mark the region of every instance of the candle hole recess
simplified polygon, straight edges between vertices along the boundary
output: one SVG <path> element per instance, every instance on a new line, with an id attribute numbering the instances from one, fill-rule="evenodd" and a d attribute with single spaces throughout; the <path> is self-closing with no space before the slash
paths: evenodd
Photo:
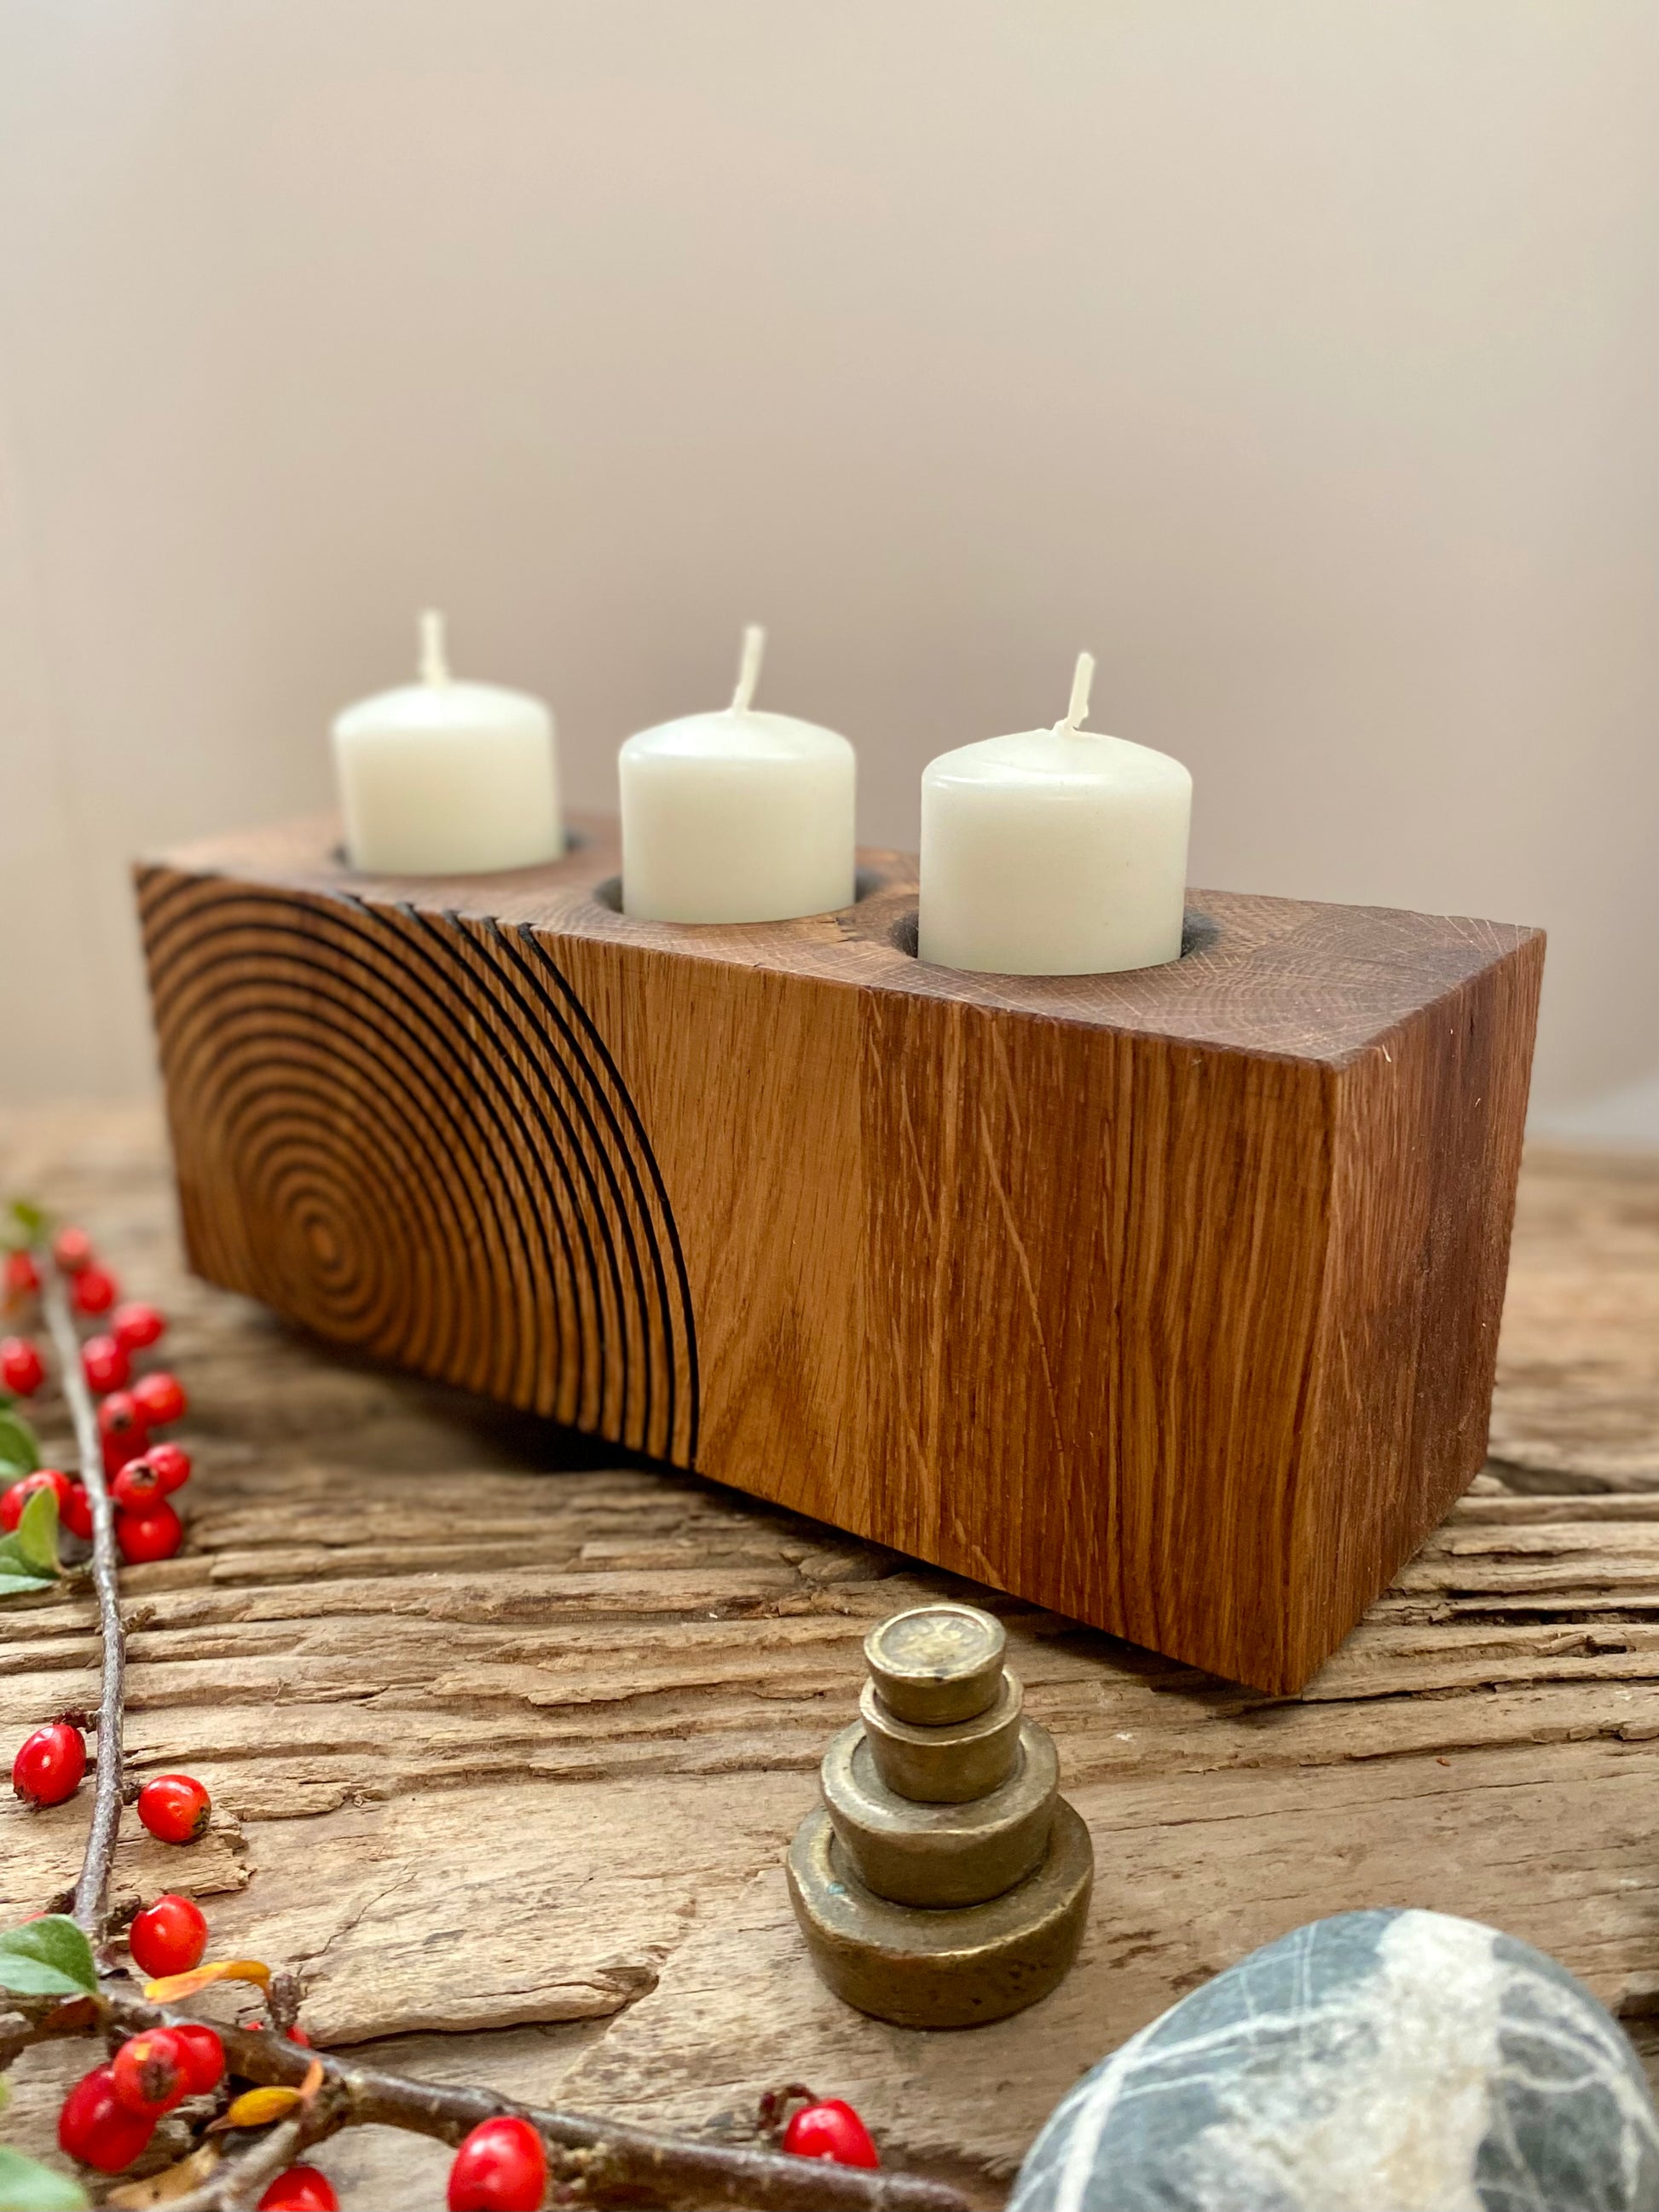
<path id="1" fill-rule="evenodd" d="M 562 830 L 564 851 L 561 858 L 586 848 L 593 842 L 590 834 L 584 830 L 566 824 Z M 355 868 L 349 851 L 342 840 L 329 849 L 328 857 L 341 870 L 356 874 L 368 872 Z M 515 870 L 483 871 L 487 873 L 512 873 Z M 532 866 L 551 865 L 547 863 L 532 864 Z"/>
<path id="2" fill-rule="evenodd" d="M 625 919 L 636 919 L 628 915 L 623 899 L 622 876 L 613 874 L 593 887 L 591 896 L 596 903 Z M 881 870 L 860 866 L 854 872 L 854 904 L 858 905 L 886 889 L 889 878 Z M 910 941 L 907 950 L 915 951 L 915 927 L 914 913 L 909 921 Z M 826 914 L 851 911 L 848 907 L 823 909 Z M 764 927 L 776 926 L 767 923 L 725 926 Z"/>
<path id="3" fill-rule="evenodd" d="M 1184 912 L 1179 960 L 1209 951 L 1218 943 L 1221 933 L 1218 925 L 1201 911 L 1188 908 Z M 900 952 L 919 959 L 919 910 L 913 907 L 895 921 L 889 934 L 889 942 Z M 1147 971 L 1129 969 L 1106 972 L 1132 974 Z M 1154 966 L 1173 964 L 1163 962 L 1150 963 Z"/>

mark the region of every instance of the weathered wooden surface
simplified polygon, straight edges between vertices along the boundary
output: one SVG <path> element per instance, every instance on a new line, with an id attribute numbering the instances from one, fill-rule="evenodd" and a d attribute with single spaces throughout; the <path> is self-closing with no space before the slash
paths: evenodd
<path id="1" fill-rule="evenodd" d="M 560 861 L 491 878 L 415 880 L 349 872 L 326 818 L 210 840 L 137 872 L 186 1248 L 203 1275 L 356 1352 L 557 1419 L 1267 1692 L 1299 1690 L 1480 1468 L 1544 945 L 1536 931 L 1467 919 L 1194 890 L 1189 955 L 1133 973 L 1047 978 L 968 975 L 913 958 L 917 864 L 907 854 L 862 853 L 868 895 L 842 912 L 757 926 L 685 927 L 623 917 L 605 894 L 622 863 L 615 821 L 590 816 Z"/>
<path id="2" fill-rule="evenodd" d="M 1494 1431 L 1506 1463 L 1488 1472 L 1297 1700 L 1253 1694 L 1000 1600 L 1034 1713 L 1056 1733 L 1066 1788 L 1092 1827 L 1100 1875 L 1082 1962 L 1059 1994 L 1023 2017 L 967 2036 L 906 2033 L 845 2012 L 813 1979 L 788 1914 L 780 1863 L 825 1741 L 852 1710 L 864 1627 L 915 1595 L 964 1585 L 698 1481 L 638 1473 L 534 1471 L 545 1433 L 322 1355 L 246 1304 L 180 1277 L 154 1127 L 137 1116 L 18 1119 L 0 1133 L 0 1190 L 30 1189 L 87 1219 L 131 1283 L 177 1316 L 171 1346 L 196 1399 L 190 1553 L 125 1578 L 144 1623 L 133 1638 L 131 1747 L 139 1769 L 198 1771 L 227 1818 L 194 1854 L 131 1846 L 122 1878 L 202 1890 L 219 1946 L 296 1962 L 311 1979 L 305 2016 L 322 2040 L 370 2044 L 381 2063 L 691 2130 L 738 2129 L 765 2085 L 799 2077 L 857 2100 L 896 2161 L 957 2179 L 991 2206 L 1039 2123 L 1077 2073 L 1204 1977 L 1309 1917 L 1368 1903 L 1414 1903 L 1489 1918 L 1555 1953 L 1647 2035 L 1659 1978 L 1659 1166 L 1540 1158 L 1524 1176 Z M 0 1618 L 0 1743 L 92 1691 L 88 1607 L 33 1601 Z M 376 2130 L 325 2148 L 348 2204 L 436 2207 L 443 2154 Z M 9 1912 L 34 1909 L 74 1868 L 86 1813 L 78 1802 L 32 1820 L 8 1802 L 0 1812 L 0 1881 Z M 64 2054 L 33 2052 L 19 2068 L 14 2135 L 44 2146 Z"/>

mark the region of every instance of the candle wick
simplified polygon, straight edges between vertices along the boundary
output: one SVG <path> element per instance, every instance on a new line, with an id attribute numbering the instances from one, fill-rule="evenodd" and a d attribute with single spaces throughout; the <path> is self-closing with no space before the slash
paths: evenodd
<path id="1" fill-rule="evenodd" d="M 1068 710 L 1063 721 L 1056 728 L 1070 734 L 1077 734 L 1079 724 L 1087 719 L 1095 661 L 1091 653 L 1079 653 L 1076 662 Z"/>
<path id="2" fill-rule="evenodd" d="M 757 683 L 764 652 L 766 635 L 763 626 L 750 623 L 744 629 L 738 678 L 732 699 L 730 713 L 737 714 L 749 711 Z"/>
<path id="3" fill-rule="evenodd" d="M 444 616 L 437 611 L 426 610 L 419 617 L 419 671 L 421 680 L 428 685 L 443 685 L 450 681 L 450 672 L 446 653 Z"/>

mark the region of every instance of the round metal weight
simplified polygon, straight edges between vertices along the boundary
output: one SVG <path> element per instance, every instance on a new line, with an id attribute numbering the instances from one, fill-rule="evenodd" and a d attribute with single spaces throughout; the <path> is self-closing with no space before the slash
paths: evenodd
<path id="1" fill-rule="evenodd" d="M 920 1803 L 898 1796 L 881 1782 L 863 1727 L 855 1723 L 836 1736 L 824 1754 L 820 1772 L 823 1800 L 846 1862 L 864 1886 L 883 1899 L 913 1907 L 939 1908 L 975 1905 L 997 1897 L 1028 1876 L 1046 1855 L 1057 1796 L 1058 1764 L 1054 1746 L 1046 1732 L 1028 1722 L 1022 1725 L 1016 1770 L 1000 1788 L 969 1802 Z"/>
<path id="2" fill-rule="evenodd" d="M 1024 1692 L 1017 1679 L 1005 1672 L 997 1699 L 986 1710 L 967 1719 L 938 1726 L 917 1726 L 896 1718 L 871 1682 L 864 1684 L 859 1711 L 881 1780 L 897 1795 L 924 1803 L 961 1803 L 1000 1788 L 1010 1778 L 1018 1759 Z"/>
<path id="3" fill-rule="evenodd" d="M 1073 1808 L 1061 1799 L 1056 1804 L 1049 1849 L 1042 1865 L 1016 1887 L 986 1903 L 950 1911 L 921 1911 L 878 1899 L 859 1881 L 844 1858 L 827 1813 L 817 1809 L 800 1826 L 786 1859 L 792 1903 L 819 1974 L 835 1994 L 860 2011 L 901 2026 L 922 2028 L 968 2027 L 1005 2018 L 1037 2001 L 1057 1985 L 1073 1962 L 1081 1938 L 1092 1881 L 1092 1850 L 1087 1829 Z"/>
<path id="4" fill-rule="evenodd" d="M 972 1717 L 993 1705 L 1000 1692 L 1006 1640 L 1001 1622 L 979 1608 L 951 1601 L 940 1601 L 893 1615 L 872 1629 L 865 1638 L 864 1655 L 871 1675 L 889 1711 L 897 1719 L 919 1725 L 937 1726 Z"/>

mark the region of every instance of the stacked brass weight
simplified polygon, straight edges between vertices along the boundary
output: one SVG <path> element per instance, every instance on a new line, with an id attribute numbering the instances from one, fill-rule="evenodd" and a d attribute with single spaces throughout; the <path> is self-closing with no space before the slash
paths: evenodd
<path id="1" fill-rule="evenodd" d="M 823 1806 L 803 1822 L 786 1857 L 792 1902 L 821 1976 L 839 1997 L 867 2014 L 910 2027 L 958 2027 L 1002 2019 L 1042 1997 L 1063 1978 L 1078 1952 L 1092 1881 L 1092 1844 L 1081 1819 L 1059 1795 L 1056 1752 L 1048 1732 L 1024 1717 L 1021 1684 L 1003 1666 L 1006 1637 L 999 1621 L 971 1606 L 943 1602 L 896 1614 L 869 1633 L 863 1648 L 871 1674 L 860 1695 L 860 1720 L 834 1738 L 821 1763 Z"/>

